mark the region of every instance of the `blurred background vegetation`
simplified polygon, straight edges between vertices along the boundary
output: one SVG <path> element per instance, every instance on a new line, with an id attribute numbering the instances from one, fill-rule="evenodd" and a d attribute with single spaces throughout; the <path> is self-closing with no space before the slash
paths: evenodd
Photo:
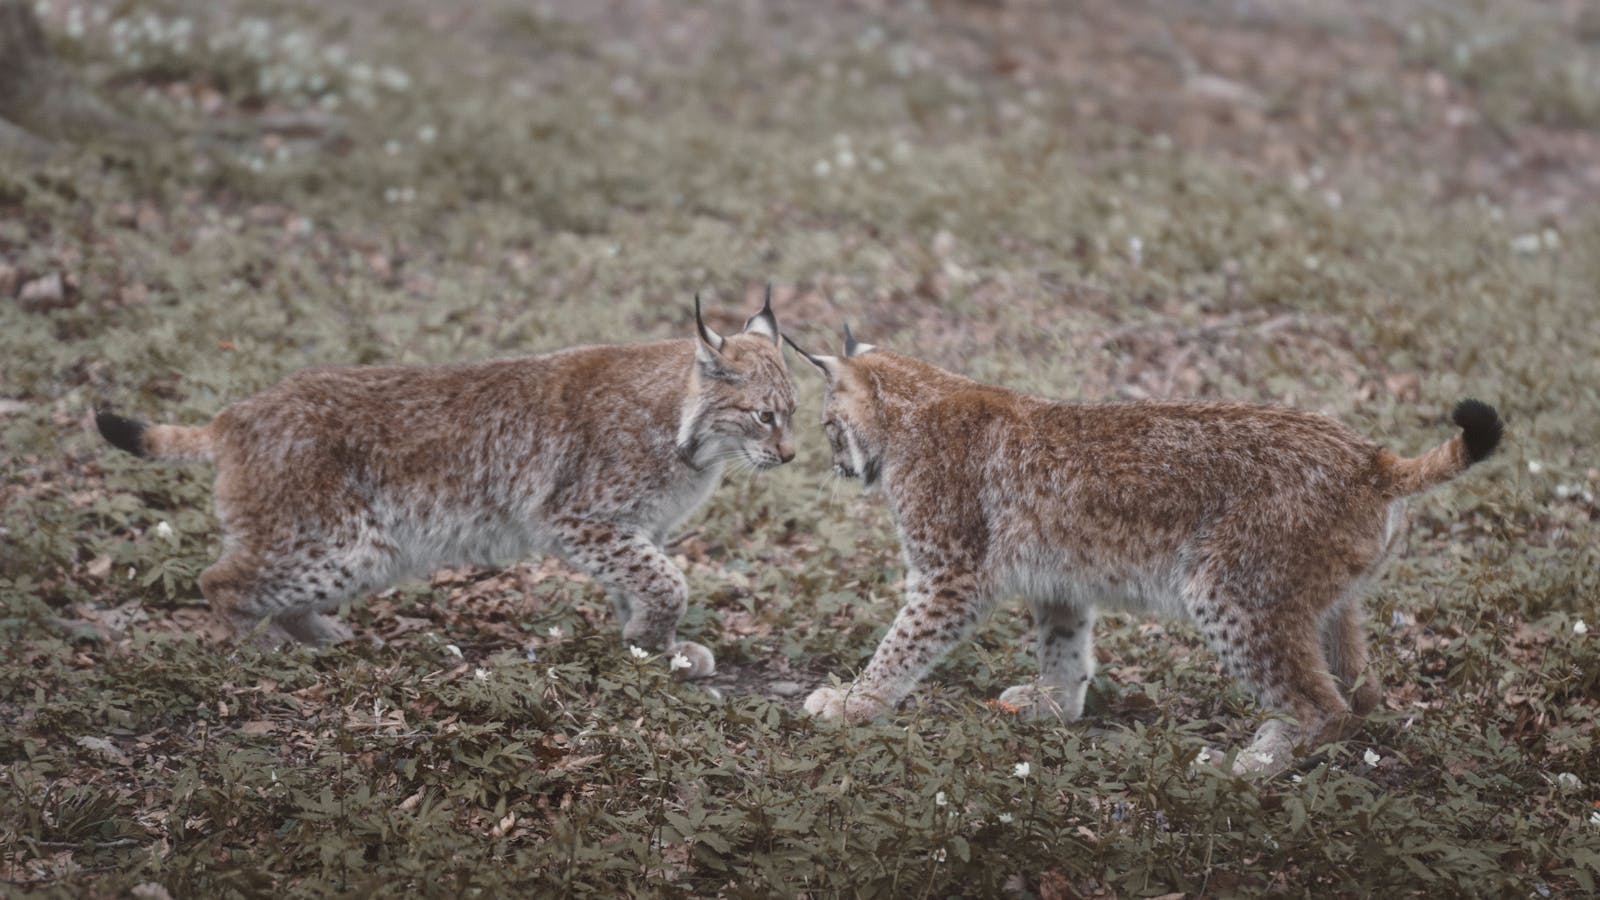
<path id="1" fill-rule="evenodd" d="M 1028 1 L 531 2 L 0 2 L 0 813 L 0 872 L 10 893 L 119 896 L 577 893 L 655 895 L 1579 895 L 1600 878 L 1600 763 L 1595 750 L 1600 525 L 1600 328 L 1600 19 L 1587 2 Z M 355 628 L 387 643 L 272 655 L 215 642 L 194 577 L 218 552 L 206 467 L 149 465 L 109 451 L 86 427 L 95 406 L 192 423 L 308 364 L 443 362 L 689 334 L 688 297 L 704 291 L 714 326 L 735 327 L 771 280 L 783 326 L 806 345 L 832 346 L 845 319 L 861 338 L 991 380 L 1069 400 L 1220 396 L 1321 409 L 1407 454 L 1445 438 L 1450 404 L 1472 394 L 1500 407 L 1509 437 L 1497 459 L 1415 504 L 1409 546 L 1365 601 L 1387 701 L 1358 736 L 1277 779 L 1248 783 L 1191 763 L 1204 747 L 1232 749 L 1260 716 L 1186 626 L 1107 616 L 1088 722 L 1070 726 L 1020 723 L 981 702 L 1031 671 L 1025 613 L 1004 608 L 889 722 L 856 729 L 818 727 L 797 713 L 804 691 L 863 664 L 898 603 L 899 552 L 881 506 L 827 477 L 826 443 L 803 415 L 796 464 L 724 485 L 673 548 L 694 595 L 685 633 L 714 647 L 724 671 L 710 687 L 680 685 L 625 654 L 594 586 L 553 562 L 445 573 L 354 606 Z M 804 367 L 795 373 L 808 411 L 821 399 Z"/>

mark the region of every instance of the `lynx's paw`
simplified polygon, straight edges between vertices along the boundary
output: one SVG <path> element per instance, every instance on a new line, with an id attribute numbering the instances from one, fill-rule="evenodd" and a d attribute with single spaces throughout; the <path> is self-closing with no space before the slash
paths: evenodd
<path id="1" fill-rule="evenodd" d="M 1250 745 L 1238 753 L 1233 765 L 1233 774 L 1238 775 L 1271 775 L 1283 770 L 1293 763 L 1297 734 L 1294 728 L 1282 720 L 1272 719 L 1264 723 L 1258 730 Z"/>
<path id="2" fill-rule="evenodd" d="M 1036 683 L 1026 683 L 1007 688 L 998 699 L 1002 707 L 1014 709 L 1017 715 L 1026 720 L 1033 720 L 1052 717 L 1069 721 L 1077 717 L 1068 715 L 1063 705 L 1059 692 L 1050 690 Z"/>
<path id="3" fill-rule="evenodd" d="M 842 718 L 851 723 L 862 723 L 877 718 L 883 711 L 883 704 L 873 697 L 849 688 L 842 690 L 825 686 L 816 690 L 807 697 L 803 707 L 807 713 L 824 720 L 833 720 Z"/>
<path id="4" fill-rule="evenodd" d="M 303 615 L 283 619 L 281 623 L 282 627 L 301 642 L 317 647 L 331 647 L 351 641 L 355 638 L 355 633 L 347 624 L 336 618 L 315 612 L 308 612 Z"/>
<path id="5" fill-rule="evenodd" d="M 688 680 L 702 679 L 712 676 L 716 669 L 714 657 L 709 649 L 697 643 L 688 641 L 681 641 L 670 645 L 667 656 L 674 675 L 681 679 Z"/>

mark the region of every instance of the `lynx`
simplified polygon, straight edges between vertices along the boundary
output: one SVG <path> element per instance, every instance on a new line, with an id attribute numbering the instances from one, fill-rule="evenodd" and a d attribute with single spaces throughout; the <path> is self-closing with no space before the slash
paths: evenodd
<path id="1" fill-rule="evenodd" d="M 249 631 L 266 620 L 263 642 L 335 643 L 351 636 L 348 628 L 327 615 L 343 602 L 450 564 L 496 565 L 534 554 L 557 554 L 607 587 L 626 642 L 671 654 L 686 678 L 710 676 L 716 665 L 709 649 L 674 636 L 688 599 L 685 579 L 661 548 L 667 533 L 708 498 L 728 463 L 764 470 L 792 460 L 794 391 L 784 360 L 769 291 L 766 302 L 739 334 L 723 337 L 704 324 L 695 299 L 696 337 L 652 343 L 577 347 L 541 356 L 432 367 L 388 366 L 308 369 L 224 410 L 205 426 L 148 425 L 101 411 L 96 425 L 113 445 L 140 456 L 216 463 L 215 508 L 225 534 L 223 555 L 198 579 L 205 598 L 235 630 Z"/>
<path id="2" fill-rule="evenodd" d="M 1032 604 L 1039 671 L 1036 682 L 1009 688 L 999 699 L 1031 717 L 1079 718 L 1095 663 L 1090 636 L 1097 606 L 1191 618 L 1231 675 L 1248 685 L 1262 706 L 1293 718 L 1267 720 L 1235 762 L 1241 770 L 1270 770 L 1288 764 L 1294 747 L 1336 738 L 1381 698 L 1367 661 L 1359 592 L 1394 546 L 1408 496 L 1453 478 L 1496 449 L 1503 425 L 1490 405 L 1464 400 L 1453 411 L 1462 433 L 1420 457 L 1402 458 L 1322 415 L 1270 406 L 1214 402 L 1059 403 L 976 382 L 917 360 L 855 341 L 846 328 L 845 356 L 812 356 L 791 342 L 827 379 L 822 418 L 836 471 L 882 493 L 894 514 L 907 572 L 904 604 L 863 672 L 844 690 L 823 686 L 806 698 L 805 710 L 825 719 L 869 720 L 895 705 L 1001 596 L 1022 595 Z"/>

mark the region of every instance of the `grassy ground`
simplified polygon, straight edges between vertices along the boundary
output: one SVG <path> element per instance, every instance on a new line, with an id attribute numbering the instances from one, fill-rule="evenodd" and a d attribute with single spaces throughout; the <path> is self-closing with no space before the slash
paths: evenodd
<path id="1" fill-rule="evenodd" d="M 157 896 L 574 893 L 656 895 L 1578 895 L 1600 880 L 1600 648 L 1581 620 L 1600 626 L 1600 328 L 1600 139 L 1599 21 L 1575 3 L 1260 4 L 951 2 L 925 4 L 555 3 L 136 3 L 45 10 L 58 53 L 109 99 L 177 136 L 157 146 L 77 146 L 41 166 L 0 165 L 0 872 L 8 893 Z M 307 364 L 450 361 L 689 333 L 688 297 L 704 290 L 718 326 L 732 327 L 770 279 L 784 326 L 808 345 L 829 345 L 847 318 L 863 339 L 1062 399 L 1197 395 L 1289 403 L 1327 411 L 1408 454 L 1447 437 L 1449 404 L 1468 394 L 1496 403 L 1510 427 L 1500 456 L 1415 505 L 1408 547 L 1365 602 L 1387 701 L 1358 736 L 1279 778 L 1250 783 L 1190 763 L 1204 746 L 1234 748 L 1260 716 L 1186 625 L 1104 618 L 1089 720 L 1071 727 L 1022 723 L 982 702 L 1030 671 L 1024 612 L 1004 608 L 890 721 L 864 728 L 819 727 L 797 711 L 806 690 L 862 665 L 897 607 L 899 554 L 883 509 L 826 477 L 826 442 L 806 418 L 795 464 L 722 487 L 674 548 L 694 594 L 684 633 L 713 647 L 724 670 L 711 689 L 677 684 L 621 648 L 596 588 L 552 562 L 442 574 L 354 606 L 355 628 L 386 645 L 276 654 L 216 643 L 194 577 L 218 552 L 206 468 L 147 464 L 110 451 L 85 425 L 98 404 L 162 421 L 193 422 Z M 801 367 L 803 405 L 814 410 L 819 387 Z"/>

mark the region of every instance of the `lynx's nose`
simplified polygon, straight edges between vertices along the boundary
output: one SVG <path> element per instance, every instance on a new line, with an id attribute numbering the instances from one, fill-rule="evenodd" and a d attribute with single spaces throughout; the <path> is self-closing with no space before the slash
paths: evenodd
<path id="1" fill-rule="evenodd" d="M 777 453 L 781 463 L 788 463 L 794 458 L 795 452 L 792 444 L 787 442 L 778 444 Z"/>

